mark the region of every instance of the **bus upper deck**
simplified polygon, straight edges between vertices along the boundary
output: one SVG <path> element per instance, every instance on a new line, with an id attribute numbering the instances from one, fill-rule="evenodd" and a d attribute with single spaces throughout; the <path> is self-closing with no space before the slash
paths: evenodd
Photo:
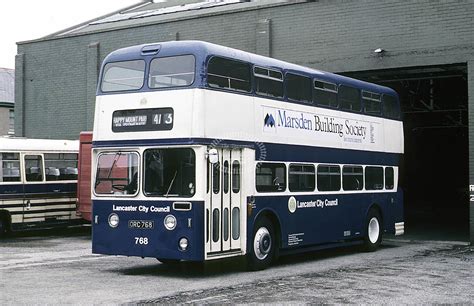
<path id="1" fill-rule="evenodd" d="M 311 144 L 315 146 L 398 153 L 403 151 L 403 137 L 397 136 L 384 143 L 385 134 L 393 134 L 401 125 L 400 111 L 397 94 L 389 88 L 229 48 L 203 42 L 189 41 L 180 41 L 130 47 L 113 52 L 104 60 L 97 93 L 94 138 L 96 146 L 106 145 L 109 140 L 133 138 L 137 142 L 141 139 L 175 139 L 201 141 L 208 139 L 229 139 L 249 144 L 254 141 L 267 142 L 281 142 L 285 138 L 295 145 Z M 281 133 L 268 133 L 278 128 Z M 293 134 L 296 129 L 302 133 Z"/>

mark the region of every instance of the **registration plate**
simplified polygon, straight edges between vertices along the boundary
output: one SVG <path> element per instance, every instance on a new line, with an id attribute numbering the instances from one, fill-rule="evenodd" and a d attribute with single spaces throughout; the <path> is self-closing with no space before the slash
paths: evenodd
<path id="1" fill-rule="evenodd" d="M 129 220 L 128 222 L 128 226 L 129 228 L 142 229 L 153 229 L 154 227 L 154 221 L 148 220 Z"/>

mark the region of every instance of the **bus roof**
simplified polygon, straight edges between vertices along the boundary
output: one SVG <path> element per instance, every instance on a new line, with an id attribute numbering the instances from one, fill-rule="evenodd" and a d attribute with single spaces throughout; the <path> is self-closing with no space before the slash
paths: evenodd
<path id="1" fill-rule="evenodd" d="M 26 151 L 49 152 L 75 152 L 79 150 L 79 141 L 67 140 L 36 139 L 24 138 L 20 138 L 0 137 L 0 152 L 13 152 Z"/>
<path id="2" fill-rule="evenodd" d="M 365 90 L 388 94 L 397 94 L 391 88 L 335 74 L 290 63 L 280 60 L 211 43 L 200 41 L 188 41 L 172 41 L 138 45 L 119 49 L 110 53 L 105 59 L 104 63 L 145 58 L 166 57 L 176 55 L 194 54 L 198 66 L 205 67 L 207 60 L 213 56 L 217 56 L 229 58 L 251 63 L 251 64 L 268 68 L 274 68 L 283 70 L 283 72 L 299 72 L 320 80 L 325 81 L 352 86 Z M 142 50 L 155 50 L 158 52 L 151 52 L 145 55 Z"/>

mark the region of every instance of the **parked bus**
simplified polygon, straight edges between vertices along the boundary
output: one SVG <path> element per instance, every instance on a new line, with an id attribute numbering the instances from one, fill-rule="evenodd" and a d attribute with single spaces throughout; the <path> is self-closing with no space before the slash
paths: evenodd
<path id="1" fill-rule="evenodd" d="M 92 132 L 80 132 L 79 144 L 78 174 L 77 191 L 77 204 L 76 208 L 78 216 L 89 222 L 91 221 L 91 212 L 92 208 L 91 197 L 91 161 L 92 139 Z"/>
<path id="2" fill-rule="evenodd" d="M 79 224 L 80 220 L 76 215 L 76 197 L 78 141 L 16 138 L 0 138 L 0 236 L 11 230 L 22 230 L 32 228 Z"/>
<path id="3" fill-rule="evenodd" d="M 374 250 L 381 244 L 382 234 L 402 234 L 404 230 L 402 193 L 398 185 L 399 161 L 403 151 L 403 130 L 398 97 L 395 91 L 389 88 L 209 43 L 194 41 L 177 41 L 134 46 L 118 50 L 108 55 L 102 64 L 96 102 L 93 143 L 93 253 L 157 258 L 161 262 L 203 261 L 234 256 L 247 256 L 250 269 L 264 269 L 279 255 L 343 245 L 364 244 L 367 250 Z"/>

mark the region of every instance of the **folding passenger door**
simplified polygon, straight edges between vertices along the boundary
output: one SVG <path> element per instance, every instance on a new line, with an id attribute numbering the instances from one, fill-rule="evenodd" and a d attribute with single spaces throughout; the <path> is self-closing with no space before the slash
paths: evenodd
<path id="1" fill-rule="evenodd" d="M 40 222 L 45 221 L 45 209 L 46 201 L 45 199 L 47 192 L 45 184 L 43 154 L 26 153 L 28 154 L 22 154 L 22 158 L 24 166 L 24 189 L 23 212 L 23 222 L 27 223 Z"/>
<path id="2" fill-rule="evenodd" d="M 218 149 L 218 162 L 213 164 L 208 162 L 208 166 L 206 212 L 206 232 L 205 236 L 206 244 L 206 254 L 208 258 L 221 255 L 228 253 L 240 252 L 240 224 L 241 198 L 241 193 L 240 189 L 241 183 L 240 169 L 241 161 L 241 149 L 225 149 Z"/>

